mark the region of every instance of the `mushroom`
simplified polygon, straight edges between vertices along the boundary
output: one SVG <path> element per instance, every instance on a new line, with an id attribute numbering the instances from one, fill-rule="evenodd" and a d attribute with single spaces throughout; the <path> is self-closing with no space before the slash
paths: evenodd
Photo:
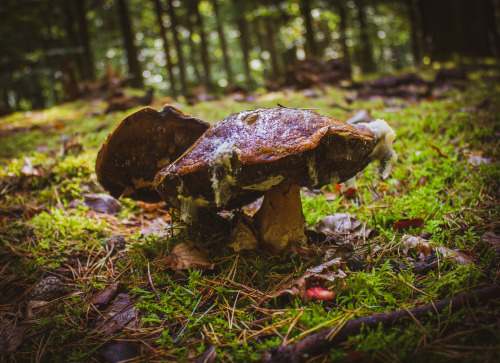
<path id="1" fill-rule="evenodd" d="M 318 188 L 327 184 L 341 183 L 352 178 L 374 160 L 381 161 L 381 174 L 386 176 L 397 156 L 392 149 L 395 133 L 384 120 L 350 125 L 330 117 L 322 116 L 312 110 L 283 108 L 239 112 L 227 117 L 205 132 L 190 150 L 174 162 L 161 170 L 155 177 L 156 189 L 169 206 L 181 210 L 181 218 L 187 221 L 193 221 L 200 210 L 226 210 L 238 208 L 264 195 L 263 204 L 253 219 L 261 243 L 277 253 L 285 251 L 293 244 L 302 244 L 307 240 L 304 234 L 305 222 L 300 197 L 300 187 Z"/>
<path id="2" fill-rule="evenodd" d="M 208 123 L 199 119 L 183 113 L 172 105 L 165 105 L 163 110 L 159 112 L 152 108 L 146 107 L 139 110 L 123 119 L 109 135 L 98 154 L 96 164 L 96 171 L 98 180 L 105 189 L 115 198 L 122 196 L 147 202 L 160 202 L 161 198 L 156 191 L 153 183 L 156 173 L 182 155 L 209 127 Z"/>

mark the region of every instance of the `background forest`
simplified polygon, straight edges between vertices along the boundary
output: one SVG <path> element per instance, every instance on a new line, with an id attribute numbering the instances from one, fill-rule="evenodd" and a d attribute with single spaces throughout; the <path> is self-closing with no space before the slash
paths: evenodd
<path id="1" fill-rule="evenodd" d="M 266 87 L 271 90 L 290 82 L 291 66 L 308 57 L 319 57 L 325 60 L 341 59 L 348 72 L 352 69 L 354 73 L 386 72 L 450 60 L 461 63 L 472 62 L 478 57 L 494 57 L 500 53 L 499 21 L 499 2 L 495 0 L 443 0 L 438 2 L 430 0 L 257 0 L 253 1 L 235 0 L 114 0 L 53 0 L 4 0 L 0 5 L 0 40 L 2 44 L 0 58 L 0 109 L 3 114 L 16 110 L 39 109 L 81 96 L 88 91 L 89 84 L 111 69 L 122 75 L 127 75 L 130 87 L 155 89 L 158 95 L 185 96 L 200 93 L 200 86 L 209 93 L 226 93 L 238 89 L 250 91 Z"/>

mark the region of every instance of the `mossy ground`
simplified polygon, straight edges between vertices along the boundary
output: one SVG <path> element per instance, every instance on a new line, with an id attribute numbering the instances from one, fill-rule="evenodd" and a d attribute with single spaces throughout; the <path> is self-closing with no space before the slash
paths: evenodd
<path id="1" fill-rule="evenodd" d="M 179 108 L 212 123 L 238 111 L 261 107 L 275 107 L 277 103 L 290 107 L 318 108 L 319 112 L 344 120 L 360 109 L 368 109 L 375 118 L 385 118 L 398 134 L 395 147 L 399 157 L 388 180 L 379 180 L 375 165 L 368 168 L 356 178 L 357 193 L 352 199 L 333 193 L 334 186 L 325 187 L 324 193 L 303 195 L 303 207 L 309 229 L 322 218 L 337 211 L 351 213 L 377 232 L 355 251 L 367 253 L 369 260 L 364 270 L 353 272 L 338 286 L 336 300 L 303 304 L 297 299 L 261 300 L 321 261 L 318 257 L 249 255 L 236 255 L 227 246 L 227 225 L 217 220 L 196 231 L 183 232 L 175 237 L 143 236 L 140 231 L 161 212 L 130 200 L 121 200 L 122 210 L 118 215 L 102 214 L 72 202 L 86 193 L 102 192 L 94 173 L 95 156 L 110 129 L 129 112 L 103 115 L 104 105 L 81 100 L 47 110 L 19 113 L 0 119 L 0 127 L 4 135 L 0 141 L 0 224 L 0 313 L 4 320 L 27 325 L 22 341 L 15 351 L 2 356 L 7 361 L 92 361 L 100 359 L 99 352 L 112 342 L 130 342 L 140 347 L 137 360 L 181 361 L 195 358 L 214 345 L 221 361 L 246 361 L 258 359 L 264 350 L 285 342 L 289 344 L 320 330 L 360 316 L 424 305 L 470 291 L 477 287 L 499 283 L 499 254 L 480 238 L 486 231 L 500 232 L 499 201 L 500 186 L 499 151 L 500 84 L 467 81 L 465 91 L 452 90 L 439 100 L 430 99 L 415 103 L 399 101 L 389 106 L 381 99 L 353 102 L 350 113 L 330 105 L 343 104 L 344 91 L 330 89 L 315 100 L 293 92 L 266 95 L 249 104 L 226 99 Z M 429 318 L 420 322 L 405 321 L 387 329 L 366 330 L 315 358 L 321 360 L 441 361 L 447 359 L 482 361 L 500 357 L 500 333 L 497 326 L 499 300 L 488 305 Z M 398 219 L 423 217 L 425 225 L 409 234 L 431 233 L 433 241 L 450 248 L 464 250 L 477 258 L 477 263 L 463 266 L 444 259 L 436 270 L 422 276 L 411 270 L 394 270 L 394 265 L 405 261 L 400 243 L 402 235 L 392 229 Z M 138 328 L 124 328 L 111 334 L 95 326 L 100 311 L 90 303 L 91 297 L 119 279 L 118 291 L 129 295 L 143 324 Z M 175 272 L 164 268 L 164 258 L 176 244 L 188 239 L 201 241 L 209 247 L 215 270 Z M 68 293 L 42 312 L 28 314 L 27 294 L 37 281 L 48 275 L 59 276 L 68 288 Z M 127 249 L 114 253 L 106 243 L 111 235 L 119 233 L 128 239 Z M 22 172 L 23 158 L 29 158 L 38 176 Z M 474 152 L 480 162 L 470 161 Z M 473 107 L 487 101 L 486 107 Z"/>

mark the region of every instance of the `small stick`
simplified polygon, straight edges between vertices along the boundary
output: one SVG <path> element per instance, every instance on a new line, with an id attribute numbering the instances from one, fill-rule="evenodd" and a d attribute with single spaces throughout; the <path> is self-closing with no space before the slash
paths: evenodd
<path id="1" fill-rule="evenodd" d="M 492 299 L 500 298 L 500 286 L 489 286 L 474 291 L 468 294 L 456 296 L 456 297 L 439 302 L 407 310 L 398 310 L 387 313 L 376 314 L 348 321 L 337 333 L 331 341 L 327 340 L 333 329 L 330 328 L 309 336 L 296 343 L 285 346 L 281 345 L 270 349 L 264 352 L 260 362 L 275 362 L 293 363 L 304 362 L 309 358 L 317 355 L 322 352 L 326 352 L 331 348 L 349 337 L 359 333 L 363 326 L 374 328 L 381 324 L 384 326 L 389 326 L 404 318 L 409 318 L 412 314 L 415 319 L 419 318 L 421 319 L 426 317 L 430 314 L 436 314 L 448 307 L 455 309 L 459 309 L 465 306 L 473 305 L 487 302 Z"/>

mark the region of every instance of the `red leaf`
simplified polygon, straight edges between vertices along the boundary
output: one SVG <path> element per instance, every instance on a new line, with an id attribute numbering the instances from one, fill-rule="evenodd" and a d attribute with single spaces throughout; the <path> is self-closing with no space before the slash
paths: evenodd
<path id="1" fill-rule="evenodd" d="M 424 220 L 421 218 L 414 218 L 412 219 L 401 219 L 396 222 L 393 227 L 393 230 L 398 232 L 402 232 L 407 230 L 413 227 L 414 228 L 418 228 L 424 225 Z"/>
<path id="2" fill-rule="evenodd" d="M 335 297 L 335 293 L 323 287 L 316 286 L 318 287 L 312 287 L 306 290 L 308 297 L 314 300 L 334 300 Z"/>

